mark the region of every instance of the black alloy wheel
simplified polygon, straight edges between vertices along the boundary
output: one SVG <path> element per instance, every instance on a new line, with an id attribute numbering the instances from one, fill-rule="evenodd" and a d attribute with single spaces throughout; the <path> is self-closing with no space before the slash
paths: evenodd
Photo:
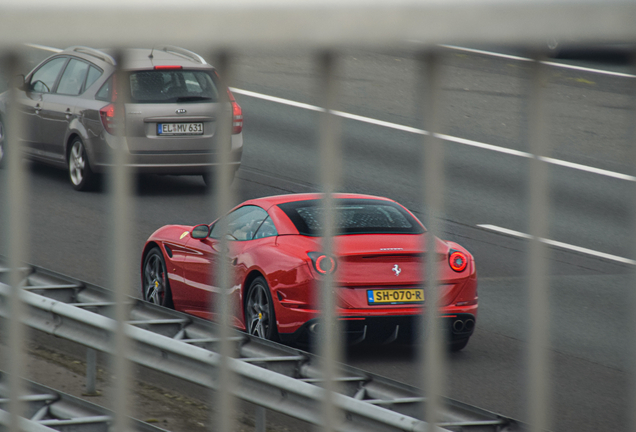
<path id="1" fill-rule="evenodd" d="M 245 310 L 246 327 L 249 334 L 270 340 L 278 341 L 278 334 L 272 298 L 267 283 L 263 277 L 257 277 L 251 284 L 246 297 Z"/>
<path id="2" fill-rule="evenodd" d="M 159 249 L 155 247 L 149 251 L 144 260 L 142 281 L 143 279 L 143 299 L 148 302 L 167 307 L 174 308 L 168 278 L 164 257 Z"/>
<path id="3" fill-rule="evenodd" d="M 82 141 L 78 136 L 72 141 L 68 155 L 68 167 L 70 180 L 75 190 L 82 191 L 90 190 L 94 183 L 94 175 L 90 167 L 84 145 Z"/>

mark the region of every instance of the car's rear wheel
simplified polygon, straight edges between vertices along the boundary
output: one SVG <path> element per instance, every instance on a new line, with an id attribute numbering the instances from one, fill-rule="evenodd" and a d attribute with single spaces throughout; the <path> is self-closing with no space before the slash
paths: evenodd
<path id="1" fill-rule="evenodd" d="M 68 167 L 70 180 L 75 190 L 82 191 L 90 190 L 94 183 L 95 176 L 90 167 L 84 145 L 82 141 L 79 137 L 75 137 L 71 144 L 68 156 Z"/>
<path id="2" fill-rule="evenodd" d="M 155 247 L 149 251 L 144 260 L 142 281 L 143 279 L 143 299 L 148 302 L 171 308 L 174 307 L 170 288 L 168 278 L 165 261 L 161 252 L 158 248 Z"/>
<path id="3" fill-rule="evenodd" d="M 201 174 L 206 187 L 210 188 L 214 186 L 216 183 L 216 175 L 215 171 L 210 173 Z M 234 179 L 236 171 L 232 170 L 230 174 L 228 176 L 228 181 L 230 185 L 231 185 Z"/>
<path id="4" fill-rule="evenodd" d="M 278 340 L 278 334 L 273 303 L 268 285 L 263 277 L 258 277 L 251 282 L 246 298 L 245 307 L 246 328 L 248 333 L 269 340 Z"/>

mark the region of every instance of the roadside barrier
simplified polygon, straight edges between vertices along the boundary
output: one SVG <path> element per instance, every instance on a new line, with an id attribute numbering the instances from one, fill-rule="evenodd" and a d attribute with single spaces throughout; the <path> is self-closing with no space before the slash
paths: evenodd
<path id="1" fill-rule="evenodd" d="M 321 424 L 320 402 L 323 397 L 322 378 L 318 357 L 310 353 L 235 331 L 230 336 L 236 357 L 229 359 L 229 366 L 237 378 L 232 393 L 241 399 L 316 425 Z M 220 358 L 218 351 L 218 324 L 129 297 L 130 312 L 125 330 L 134 348 L 127 356 L 129 360 L 146 367 L 213 389 L 217 389 Z M 34 329 L 84 345 L 90 350 L 112 353 L 112 345 L 109 340 L 116 323 L 110 316 L 113 306 L 110 293 L 103 288 L 33 266 L 21 268 L 23 276 L 21 298 L 27 309 L 22 322 Z M 420 419 L 423 399 L 418 389 L 345 365 L 338 365 L 336 376 L 341 392 L 335 396 L 334 401 L 343 414 L 337 431 L 425 431 L 426 423 Z M 524 426 L 513 420 L 446 398 L 442 404 L 440 427 L 444 430 L 522 431 Z M 11 289 L 7 284 L 0 283 L 0 318 L 8 317 L 8 300 Z M 7 274 L 8 270 L 0 260 L 0 282 Z"/>

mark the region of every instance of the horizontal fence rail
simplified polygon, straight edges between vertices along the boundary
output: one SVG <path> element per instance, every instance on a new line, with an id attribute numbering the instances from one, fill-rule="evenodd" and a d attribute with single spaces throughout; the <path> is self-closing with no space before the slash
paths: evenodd
<path id="1" fill-rule="evenodd" d="M 81 432 L 109 432 L 113 419 L 112 412 L 102 407 L 36 383 L 25 381 L 26 394 L 21 397 L 22 402 L 26 405 L 25 416 L 20 424 L 21 432 L 48 432 L 57 431 L 64 432 L 68 431 Z M 7 386 L 1 384 L 5 377 L 5 373 L 0 371 L 0 431 L 4 432 L 8 423 L 8 413 L 6 412 L 7 398 L 9 390 Z M 133 431 L 140 432 L 165 432 L 165 430 L 141 421 L 136 420 L 132 422 Z"/>
<path id="2" fill-rule="evenodd" d="M 228 364 L 238 378 L 234 394 L 245 401 L 315 424 L 321 424 L 320 402 L 323 397 L 322 376 L 318 357 L 303 351 L 247 335 L 238 331 L 231 334 L 235 355 Z M 220 355 L 216 352 L 219 347 L 218 326 L 213 323 L 130 297 L 131 310 L 126 331 L 135 348 L 127 357 L 138 364 L 214 389 L 217 384 L 211 371 L 219 364 Z M 109 335 L 115 324 L 111 317 L 114 305 L 108 290 L 33 266 L 21 268 L 24 276 L 22 298 L 28 311 L 22 322 L 30 327 L 104 352 L 110 352 Z M 334 398 L 334 402 L 345 415 L 337 430 L 345 431 L 425 431 L 426 423 L 420 420 L 423 399 L 418 389 L 345 365 L 338 365 L 336 377 L 340 391 Z M 456 431 L 518 431 L 526 429 L 519 422 L 449 399 L 443 399 L 439 417 L 441 430 Z M 11 288 L 0 282 L 0 317 L 7 318 L 7 299 Z M 9 270 L 0 263 L 0 281 Z"/>
<path id="3" fill-rule="evenodd" d="M 0 10 L 0 26 L 3 46 L 16 46 L 28 40 L 46 40 L 49 44 L 74 45 L 79 34 L 84 44 L 102 47 L 105 35 L 112 46 L 146 45 L 157 43 L 158 36 L 174 45 L 197 42 L 214 44 L 218 48 L 247 49 L 278 44 L 309 48 L 348 46 L 356 45 L 377 47 L 415 42 L 430 44 L 464 41 L 503 41 L 507 43 L 544 44 L 547 39 L 576 37 L 583 41 L 612 41 L 633 39 L 636 34 L 633 24 L 636 20 L 636 4 L 620 0 L 574 1 L 565 0 L 541 1 L 483 1 L 461 0 L 397 1 L 241 0 L 221 0 L 217 1 L 189 0 L 179 2 L 179 14 L 187 17 L 187 29 L 175 24 L 174 14 L 167 8 L 173 4 L 166 0 L 154 2 L 151 8 L 146 1 L 115 0 L 103 5 L 93 2 L 32 0 L 27 2 L 19 0 L 3 0 Z"/>

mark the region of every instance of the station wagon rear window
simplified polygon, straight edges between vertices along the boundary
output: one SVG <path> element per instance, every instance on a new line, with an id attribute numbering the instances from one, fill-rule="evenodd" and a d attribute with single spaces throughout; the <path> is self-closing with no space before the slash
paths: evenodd
<path id="1" fill-rule="evenodd" d="M 370 233 L 385 234 L 419 234 L 425 231 L 421 224 L 399 205 L 393 202 L 368 199 L 337 199 L 333 201 L 336 214 L 336 228 L 337 234 L 366 234 Z M 278 205 L 294 224 L 301 235 L 318 236 L 322 234 L 323 229 L 323 212 L 321 200 L 307 200 L 280 204 Z"/>
<path id="2" fill-rule="evenodd" d="M 205 103 L 216 102 L 220 99 L 215 77 L 207 71 L 199 70 L 191 70 L 171 69 L 169 70 L 151 70 L 130 72 L 129 81 L 131 102 L 136 103 L 194 103 L 201 102 Z"/>

